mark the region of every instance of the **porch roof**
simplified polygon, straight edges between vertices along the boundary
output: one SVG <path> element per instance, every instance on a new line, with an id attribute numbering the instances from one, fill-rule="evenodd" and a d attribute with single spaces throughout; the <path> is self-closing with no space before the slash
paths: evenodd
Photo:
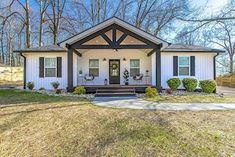
<path id="1" fill-rule="evenodd" d="M 61 47 L 66 47 L 66 43 L 67 44 L 71 45 L 95 33 L 112 25 L 116 25 L 125 29 L 133 33 L 137 34 L 146 39 L 158 45 L 162 43 L 163 47 L 168 45 L 169 43 L 166 41 L 151 34 L 140 29 L 116 17 L 113 17 L 109 19 L 92 27 L 65 40 L 58 43 L 58 45 L 63 46 Z"/>

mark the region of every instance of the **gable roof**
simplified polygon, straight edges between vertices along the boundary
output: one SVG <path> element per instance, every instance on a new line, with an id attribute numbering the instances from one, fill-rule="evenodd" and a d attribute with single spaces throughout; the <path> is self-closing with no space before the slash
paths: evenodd
<path id="1" fill-rule="evenodd" d="M 152 42 L 158 44 L 163 44 L 163 47 L 167 46 L 169 43 L 166 41 L 153 35 L 138 28 L 116 17 L 113 17 L 96 25 L 84 31 L 65 40 L 58 43 L 59 46 L 65 47 L 66 43 L 70 44 L 70 45 L 92 34 L 109 26 L 113 24 L 119 25 L 120 26 L 126 29 L 127 29 L 132 32 L 142 36 L 142 37 L 147 39 Z"/>
<path id="2" fill-rule="evenodd" d="M 224 52 L 224 50 L 210 48 L 194 45 L 178 44 L 172 44 L 162 49 L 162 52 L 218 52 L 216 53 L 220 52 Z"/>
<path id="3" fill-rule="evenodd" d="M 47 46 L 37 47 L 31 48 L 27 48 L 13 51 L 16 52 L 66 52 L 67 50 L 57 45 L 49 45 Z"/>

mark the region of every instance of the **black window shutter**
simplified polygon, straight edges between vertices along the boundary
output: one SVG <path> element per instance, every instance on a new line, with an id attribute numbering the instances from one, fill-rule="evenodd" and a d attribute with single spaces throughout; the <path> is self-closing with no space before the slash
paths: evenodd
<path id="1" fill-rule="evenodd" d="M 190 59 L 190 76 L 195 76 L 195 56 L 191 56 Z"/>
<path id="2" fill-rule="evenodd" d="M 44 77 L 44 57 L 39 57 L 39 77 L 42 78 Z"/>
<path id="3" fill-rule="evenodd" d="M 173 56 L 173 76 L 178 76 L 178 56 Z"/>
<path id="4" fill-rule="evenodd" d="M 62 77 L 62 57 L 57 57 L 57 77 Z"/>

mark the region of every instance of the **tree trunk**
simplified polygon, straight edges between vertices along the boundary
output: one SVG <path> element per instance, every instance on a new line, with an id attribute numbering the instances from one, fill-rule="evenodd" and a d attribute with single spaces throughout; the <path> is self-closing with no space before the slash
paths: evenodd
<path id="1" fill-rule="evenodd" d="M 30 17 L 30 13 L 29 0 L 26 0 L 26 47 L 29 48 L 31 47 L 31 28 Z"/>
<path id="2" fill-rule="evenodd" d="M 230 59 L 229 63 L 230 61 L 229 72 L 230 73 L 232 74 L 234 71 L 234 63 L 233 56 L 230 56 L 229 59 Z"/>

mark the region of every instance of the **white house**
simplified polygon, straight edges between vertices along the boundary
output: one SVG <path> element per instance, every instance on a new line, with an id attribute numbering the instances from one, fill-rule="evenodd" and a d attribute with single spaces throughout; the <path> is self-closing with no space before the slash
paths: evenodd
<path id="1" fill-rule="evenodd" d="M 168 88 L 166 81 L 173 77 L 185 78 L 186 77 L 192 77 L 199 80 L 214 79 L 216 74 L 215 71 L 215 57 L 222 51 L 217 49 L 212 49 L 199 46 L 195 46 L 171 44 L 129 24 L 115 17 L 114 17 L 61 42 L 56 45 L 25 49 L 14 51 L 20 53 L 25 59 L 24 66 L 25 70 L 24 79 L 24 86 L 29 82 L 34 82 L 36 89 L 42 88 L 51 89 L 51 82 L 59 81 L 61 89 L 71 89 L 76 86 L 80 85 L 89 86 L 104 86 L 107 82 L 107 86 L 115 84 L 121 86 L 125 84 L 123 73 L 126 68 L 130 75 L 129 80 L 129 86 L 153 86 L 159 89 L 164 88 Z"/>

